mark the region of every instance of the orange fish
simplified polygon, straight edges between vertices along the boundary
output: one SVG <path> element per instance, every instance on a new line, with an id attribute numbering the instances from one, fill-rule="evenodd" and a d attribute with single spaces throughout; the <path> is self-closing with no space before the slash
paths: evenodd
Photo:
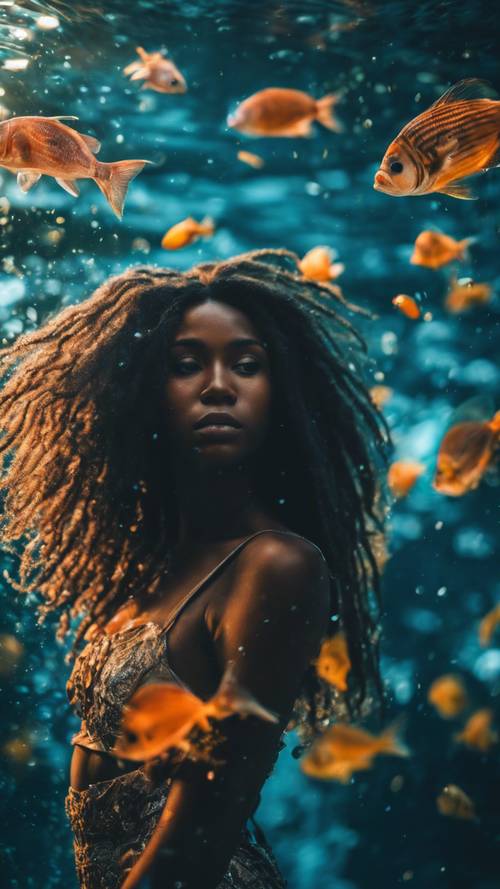
<path id="1" fill-rule="evenodd" d="M 124 70 L 124 74 L 130 77 L 131 81 L 144 80 L 141 89 L 149 88 L 158 92 L 172 94 L 185 93 L 187 89 L 186 81 L 171 59 L 167 59 L 161 52 L 148 53 L 141 47 L 137 47 L 136 51 L 140 57 L 140 61 L 131 62 Z"/>
<path id="2" fill-rule="evenodd" d="M 403 460 L 393 462 L 389 468 L 387 479 L 389 487 L 394 497 L 399 499 L 405 497 L 411 490 L 420 476 L 425 470 L 425 466 L 417 461 Z"/>
<path id="3" fill-rule="evenodd" d="M 374 188 L 392 196 L 422 195 L 437 192 L 464 199 L 470 199 L 474 197 L 463 182 L 465 178 L 500 164 L 500 102 L 495 91 L 487 82 L 476 78 L 469 78 L 460 81 L 451 87 L 428 109 L 408 123 L 388 147 L 374 181 Z"/>
<path id="4" fill-rule="evenodd" d="M 479 639 L 480 643 L 483 647 L 489 645 L 497 626 L 500 621 L 500 602 L 490 612 L 489 611 L 481 621 L 479 627 Z"/>
<path id="5" fill-rule="evenodd" d="M 454 275 L 450 281 L 450 286 L 445 301 L 445 306 L 448 311 L 453 314 L 457 314 L 467 311 L 475 305 L 486 304 L 490 301 L 492 293 L 492 287 L 485 283 L 475 283 L 469 278 L 458 279 Z"/>
<path id="6" fill-rule="evenodd" d="M 349 656 L 346 638 L 344 632 L 339 632 L 332 637 L 324 640 L 321 646 L 320 653 L 315 664 L 317 674 L 339 690 L 343 692 L 347 690 L 347 676 L 351 668 L 351 662 Z"/>
<path id="7" fill-rule="evenodd" d="M 468 246 L 474 242 L 476 238 L 468 238 L 458 241 L 447 235 L 433 230 L 424 230 L 418 236 L 414 245 L 414 251 L 410 259 L 411 264 L 423 266 L 433 269 L 439 268 L 455 260 L 462 260 L 466 258 Z"/>
<path id="8" fill-rule="evenodd" d="M 209 217 L 205 217 L 201 222 L 197 222 L 194 218 L 190 217 L 176 224 L 168 230 L 162 238 L 161 245 L 164 249 L 173 250 L 179 249 L 191 244 L 196 241 L 199 237 L 209 237 L 213 235 L 214 231 L 214 221 Z"/>
<path id="9" fill-rule="evenodd" d="M 440 445 L 437 458 L 437 466 L 433 486 L 438 492 L 450 496 L 460 496 L 476 488 L 487 470 L 496 462 L 497 450 L 500 439 L 500 411 L 488 422 L 462 422 L 451 427 L 445 435 Z"/>
<path id="10" fill-rule="evenodd" d="M 328 246 L 320 246 L 310 249 L 298 264 L 298 268 L 306 278 L 317 281 L 325 282 L 336 279 L 345 270 L 345 266 L 341 263 L 332 263 L 333 255 L 333 251 Z"/>
<path id="11" fill-rule="evenodd" d="M 251 714 L 269 722 L 278 722 L 277 715 L 259 704 L 255 698 L 238 685 L 234 677 L 233 665 L 230 661 L 215 695 L 206 703 L 186 689 L 174 683 L 152 683 L 144 685 L 135 692 L 124 708 L 119 737 L 112 752 L 120 758 L 135 761 L 145 761 L 160 755 L 173 746 L 189 750 L 188 735 L 196 725 L 206 732 L 210 731 L 209 717 L 220 720 L 236 713 L 243 717 Z"/>
<path id="12" fill-rule="evenodd" d="M 486 752 L 498 742 L 498 734 L 490 728 L 493 718 L 493 711 L 488 708 L 477 710 L 469 719 L 461 732 L 454 735 L 454 740 L 480 752 Z"/>
<path id="13" fill-rule="evenodd" d="M 384 405 L 391 397 L 393 393 L 393 389 L 387 386 L 383 385 L 375 385 L 370 388 L 370 393 L 372 400 L 378 409 L 381 409 Z"/>
<path id="14" fill-rule="evenodd" d="M 341 97 L 340 93 L 326 95 L 317 100 L 306 93 L 295 89 L 279 88 L 267 88 L 254 94 L 239 104 L 234 113 L 227 118 L 227 125 L 245 134 L 257 136 L 300 137 L 312 135 L 311 125 L 315 119 L 327 128 L 336 132 L 342 132 L 342 127 L 332 114 L 332 109 Z"/>
<path id="15" fill-rule="evenodd" d="M 407 747 L 396 738 L 402 720 L 398 719 L 378 736 L 372 734 L 364 729 L 341 723 L 335 724 L 316 740 L 301 762 L 301 769 L 308 776 L 325 780 L 335 780 L 347 784 L 354 772 L 371 768 L 374 757 L 380 754 L 406 756 L 410 753 Z"/>
<path id="16" fill-rule="evenodd" d="M 445 786 L 436 800 L 438 811 L 443 815 L 464 820 L 478 820 L 476 813 L 474 804 L 470 797 L 457 785 L 450 784 Z"/>
<path id="17" fill-rule="evenodd" d="M 256 154 L 244 150 L 240 150 L 237 154 L 237 158 L 241 161 L 251 166 L 255 169 L 261 169 L 265 163 L 262 157 Z"/>
<path id="18" fill-rule="evenodd" d="M 392 304 L 396 306 L 405 316 L 413 320 L 419 319 L 420 314 L 420 309 L 416 301 L 410 296 L 403 294 L 399 294 L 392 299 Z"/>
<path id="19" fill-rule="evenodd" d="M 25 193 L 44 175 L 53 176 L 58 184 L 74 197 L 78 196 L 79 190 L 75 180 L 85 178 L 92 178 L 103 193 L 117 217 L 122 218 L 124 203 L 129 183 L 149 161 L 145 160 L 129 160 L 110 163 L 98 162 L 94 155 L 100 151 L 101 143 L 92 136 L 84 135 L 61 123 L 62 119 L 76 120 L 76 117 L 32 117 L 12 118 L 0 123 L 0 165 L 17 174 L 18 185 Z"/>
<path id="20" fill-rule="evenodd" d="M 468 703 L 467 693 L 460 677 L 453 674 L 444 674 L 433 682 L 428 690 L 427 699 L 435 708 L 441 717 L 448 719 L 456 717 L 464 710 Z"/>

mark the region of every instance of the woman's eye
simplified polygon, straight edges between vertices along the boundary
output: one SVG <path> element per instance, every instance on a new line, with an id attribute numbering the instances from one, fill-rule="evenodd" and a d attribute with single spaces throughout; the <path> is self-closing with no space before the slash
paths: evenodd
<path id="1" fill-rule="evenodd" d="M 186 375 L 192 372 L 197 370 L 198 366 L 196 362 L 192 360 L 184 360 L 182 361 L 178 361 L 173 364 L 173 371 L 182 375 Z"/>
<path id="2" fill-rule="evenodd" d="M 244 375 L 249 375 L 253 373 L 257 373 L 259 371 L 260 367 L 259 363 L 255 361 L 251 360 L 252 361 L 239 362 L 236 367 L 243 370 Z"/>
<path id="3" fill-rule="evenodd" d="M 397 174 L 402 172 L 403 170 L 403 165 L 401 162 L 397 161 L 393 161 L 390 165 L 390 171 L 393 173 Z"/>

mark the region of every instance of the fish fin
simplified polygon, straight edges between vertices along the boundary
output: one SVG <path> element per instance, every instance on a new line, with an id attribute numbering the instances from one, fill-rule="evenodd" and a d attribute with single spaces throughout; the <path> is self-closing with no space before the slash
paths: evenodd
<path id="1" fill-rule="evenodd" d="M 434 108 L 440 105 L 461 100 L 489 98 L 490 99 L 498 99 L 498 93 L 488 81 L 477 78 L 467 78 L 459 81 L 447 89 L 429 108 Z"/>
<path id="2" fill-rule="evenodd" d="M 324 127 L 336 132 L 342 132 L 344 128 L 342 124 L 333 116 L 332 111 L 333 106 L 341 99 L 343 93 L 337 92 L 339 93 L 329 94 L 324 96 L 316 101 L 317 119 Z"/>
<path id="3" fill-rule="evenodd" d="M 123 73 L 126 75 L 132 74 L 135 71 L 142 67 L 143 67 L 143 65 L 141 61 L 136 60 L 128 65 L 123 69 Z"/>
<path id="4" fill-rule="evenodd" d="M 487 161 L 487 166 L 481 168 L 486 171 L 491 168 L 500 166 L 500 142 L 495 151 Z"/>
<path id="5" fill-rule="evenodd" d="M 452 159 L 457 148 L 459 148 L 459 141 L 458 137 L 444 133 L 436 141 L 436 152 L 438 156 L 444 158 L 443 165 L 450 159 Z"/>
<path id="6" fill-rule="evenodd" d="M 74 197 L 78 197 L 79 193 L 79 189 L 74 180 L 67 180 L 56 177 L 56 182 L 65 190 Z"/>
<path id="7" fill-rule="evenodd" d="M 121 219 L 123 214 L 123 207 L 129 183 L 134 177 L 140 173 L 145 165 L 150 162 L 146 160 L 126 160 L 104 165 L 109 169 L 110 173 L 109 178 L 106 179 L 97 177 L 94 180 L 105 196 L 118 219 Z"/>
<path id="8" fill-rule="evenodd" d="M 137 48 L 136 46 L 136 51 L 140 57 L 143 62 L 145 62 L 149 59 L 151 54 L 146 51 L 145 51 L 143 47 L 138 46 Z"/>
<path id="9" fill-rule="evenodd" d="M 138 79 L 143 79 L 149 75 L 149 71 L 146 67 L 142 66 L 135 70 L 135 71 L 130 78 L 131 81 L 140 80 Z"/>
<path id="10" fill-rule="evenodd" d="M 17 174 L 17 183 L 20 188 L 23 192 L 27 192 L 31 187 L 37 183 L 40 178 L 42 174 L 34 171 L 22 171 Z"/>
<path id="11" fill-rule="evenodd" d="M 411 755 L 411 751 L 403 742 L 399 740 L 397 736 L 405 725 L 407 721 L 405 714 L 401 714 L 380 734 L 379 739 L 382 751 L 386 753 L 405 757 Z"/>
<path id="12" fill-rule="evenodd" d="M 460 180 L 458 180 L 454 183 L 450 183 L 442 188 L 438 189 L 438 193 L 445 194 L 463 200 L 476 200 L 478 199 L 477 195 L 473 194 L 467 186 L 460 184 Z"/>
<path id="13" fill-rule="evenodd" d="M 92 153 L 96 154 L 100 151 L 101 143 L 95 138 L 91 136 L 80 134 L 82 138 L 85 142 Z"/>
<path id="14" fill-rule="evenodd" d="M 497 412 L 496 412 L 489 424 L 491 429 L 495 433 L 500 432 L 500 411 L 499 411 Z"/>
<path id="15" fill-rule="evenodd" d="M 213 218 L 209 216 L 205 216 L 200 222 L 200 226 L 204 227 L 205 229 L 203 236 L 207 237 L 213 235 L 215 228 L 215 226 Z"/>
<path id="16" fill-rule="evenodd" d="M 312 123 L 312 118 L 308 118 L 297 122 L 284 129 L 282 129 L 274 134 L 283 137 L 309 137 L 313 135 L 313 132 L 311 127 Z"/>
<path id="17" fill-rule="evenodd" d="M 58 115 L 54 116 L 50 116 L 44 119 L 51 120 L 79 120 L 79 117 L 74 115 Z"/>

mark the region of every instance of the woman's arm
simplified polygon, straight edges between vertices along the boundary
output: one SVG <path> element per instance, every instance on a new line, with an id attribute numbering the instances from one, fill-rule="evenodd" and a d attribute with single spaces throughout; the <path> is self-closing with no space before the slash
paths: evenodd
<path id="1" fill-rule="evenodd" d="M 326 629 L 329 611 L 329 585 L 327 565 L 318 551 L 305 540 L 279 537 L 254 540 L 243 550 L 227 603 L 218 625 L 211 627 L 215 648 L 222 672 L 228 660 L 234 661 L 235 679 L 265 706 L 280 715 L 279 724 L 270 724 L 250 715 L 245 720 L 235 715 L 216 725 L 226 739 L 213 753 L 225 764 L 216 768 L 211 781 L 207 777 L 210 767 L 199 762 L 187 775 L 174 778 L 162 818 L 145 851 L 124 882 L 122 889 L 133 889 L 144 873 L 149 873 L 151 889 L 215 889 L 222 878 L 237 847 L 241 831 L 253 809 L 260 790 L 276 759 L 281 734 L 288 722 L 307 666 L 317 652 Z"/>

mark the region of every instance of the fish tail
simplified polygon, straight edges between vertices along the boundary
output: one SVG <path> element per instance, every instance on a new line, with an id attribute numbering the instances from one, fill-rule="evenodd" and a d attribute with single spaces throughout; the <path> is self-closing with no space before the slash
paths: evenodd
<path id="1" fill-rule="evenodd" d="M 102 163 L 98 165 L 95 180 L 96 183 L 105 196 L 116 216 L 121 220 L 123 213 L 123 207 L 129 183 L 143 168 L 150 161 L 142 160 L 128 160 L 111 163 Z"/>
<path id="2" fill-rule="evenodd" d="M 213 218 L 209 216 L 205 216 L 199 225 L 203 227 L 205 236 L 212 235 L 214 232 L 214 222 Z"/>
<path id="3" fill-rule="evenodd" d="M 401 715 L 394 720 L 381 734 L 379 738 L 380 744 L 380 751 L 386 753 L 405 757 L 411 755 L 411 750 L 396 736 L 400 733 L 406 722 L 404 715 Z"/>
<path id="4" fill-rule="evenodd" d="M 476 237 L 468 237 L 458 242 L 457 249 L 457 254 L 458 258 L 462 259 L 466 259 L 468 256 L 468 247 L 477 242 L 478 238 Z"/>
<path id="5" fill-rule="evenodd" d="M 316 101 L 316 115 L 317 119 L 322 125 L 331 130 L 337 132 L 342 132 L 344 128 L 340 122 L 333 116 L 332 110 L 334 105 L 338 103 L 342 96 L 341 92 L 329 94 L 324 96 Z"/>
<path id="6" fill-rule="evenodd" d="M 261 705 L 252 695 L 237 682 L 234 673 L 234 662 L 229 661 L 216 693 L 209 702 L 213 707 L 212 712 L 219 720 L 237 712 L 240 716 L 254 715 L 266 721 L 277 723 L 279 719 L 277 714 Z"/>
<path id="7" fill-rule="evenodd" d="M 495 433 L 500 433 L 500 411 L 498 411 L 490 422 L 489 425 L 491 430 Z"/>

